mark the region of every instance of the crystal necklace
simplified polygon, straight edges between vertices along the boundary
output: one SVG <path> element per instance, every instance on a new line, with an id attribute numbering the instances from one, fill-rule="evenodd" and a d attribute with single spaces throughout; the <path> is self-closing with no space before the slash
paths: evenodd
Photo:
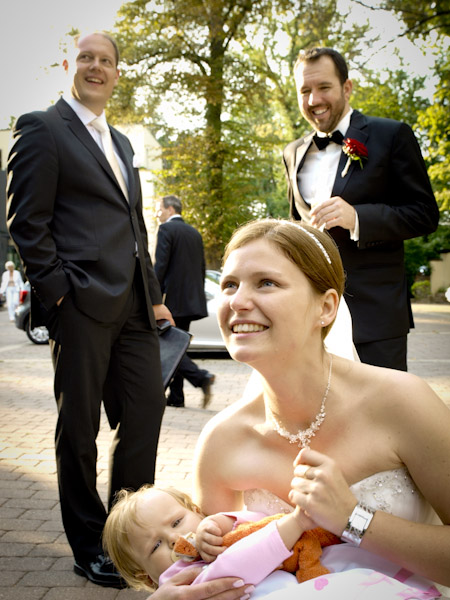
<path id="1" fill-rule="evenodd" d="M 290 444 L 298 443 L 299 447 L 309 447 L 312 438 L 313 438 L 323 422 L 326 416 L 325 407 L 326 400 L 330 389 L 332 369 L 332 356 L 330 353 L 330 364 L 327 384 L 319 412 L 314 420 L 308 428 L 304 430 L 299 430 L 296 434 L 292 434 L 288 431 L 280 424 L 270 408 L 268 407 L 269 418 L 276 432 L 283 438 L 288 440 Z"/>

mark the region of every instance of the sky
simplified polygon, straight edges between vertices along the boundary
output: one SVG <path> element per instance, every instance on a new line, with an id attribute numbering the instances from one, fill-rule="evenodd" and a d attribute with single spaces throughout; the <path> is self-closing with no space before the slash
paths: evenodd
<path id="1" fill-rule="evenodd" d="M 51 103 L 58 99 L 58 92 L 62 90 L 67 81 L 62 68 L 50 67 L 54 62 L 61 62 L 63 56 L 59 46 L 67 39 L 66 35 L 73 27 L 87 32 L 97 29 L 113 29 L 117 11 L 124 0 L 0 0 L 0 79 L 1 83 L 0 104 L 0 129 L 8 129 L 11 119 L 31 110 L 44 109 Z M 394 19 L 385 17 L 386 15 L 367 10 L 346 0 L 339 0 L 339 4 L 345 6 L 352 5 L 352 19 L 363 20 L 369 17 L 372 25 L 376 25 L 384 39 L 391 39 L 399 26 Z M 429 72 L 430 64 L 410 42 L 405 40 L 398 44 L 405 59 L 410 62 L 412 72 L 422 75 Z M 370 65 L 378 69 L 390 64 L 392 53 L 392 45 L 385 51 L 373 54 Z"/>
<path id="2" fill-rule="evenodd" d="M 1 83 L 0 102 L 0 129 L 7 129 L 12 115 L 16 117 L 31 110 L 45 109 L 51 102 L 57 100 L 59 91 L 66 85 L 66 77 L 62 68 L 49 68 L 56 62 L 61 62 L 63 52 L 59 48 L 67 39 L 67 33 L 73 28 L 88 32 L 98 29 L 112 29 L 115 21 L 116 13 L 124 0 L 0 0 L 0 79 Z"/>

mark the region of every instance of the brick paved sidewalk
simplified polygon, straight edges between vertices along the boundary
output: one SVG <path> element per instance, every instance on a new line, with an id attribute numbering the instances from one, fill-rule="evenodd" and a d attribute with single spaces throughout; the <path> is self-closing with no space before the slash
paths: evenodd
<path id="1" fill-rule="evenodd" d="M 53 441 L 56 413 L 52 390 L 52 372 L 48 346 L 34 346 L 24 334 L 8 322 L 7 313 L 4 308 L 0 314 L 0 600 L 7 600 L 140 600 L 148 597 L 148 593 L 98 587 L 73 573 L 73 559 L 63 531 L 58 500 Z M 246 366 L 224 358 L 202 360 L 203 367 L 216 374 L 213 400 L 208 410 L 200 409 L 201 392 L 186 384 L 186 409 L 168 408 L 165 413 L 160 441 L 157 469 L 157 484 L 171 484 L 190 492 L 193 450 L 199 433 L 211 416 L 239 397 L 246 383 L 250 369 Z M 410 335 L 409 367 L 411 371 L 425 378 L 450 407 L 450 305 L 415 305 L 414 310 L 417 327 Z M 103 499 L 106 495 L 107 457 L 112 435 L 103 417 L 99 441 L 99 486 Z"/>

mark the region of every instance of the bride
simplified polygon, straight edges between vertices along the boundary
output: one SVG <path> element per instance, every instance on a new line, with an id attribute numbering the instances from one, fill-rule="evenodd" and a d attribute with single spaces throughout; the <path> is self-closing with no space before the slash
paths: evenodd
<path id="1" fill-rule="evenodd" d="M 271 514 L 291 511 L 297 504 L 309 518 L 311 527 L 320 526 L 339 536 L 344 543 L 324 549 L 322 561 L 332 573 L 328 576 L 300 584 L 281 581 L 280 571 L 271 576 L 273 590 L 287 585 L 291 591 L 274 592 L 273 598 L 307 598 L 320 592 L 322 598 L 436 598 L 441 596 L 432 582 L 450 586 L 450 412 L 424 381 L 408 373 L 370 366 L 331 354 L 323 347 L 325 338 L 334 321 L 344 286 L 344 275 L 338 251 L 329 235 L 298 223 L 269 219 L 246 224 L 235 233 L 226 250 L 221 282 L 222 300 L 217 316 L 230 356 L 253 367 L 260 374 L 262 389 L 254 398 L 248 395 L 212 418 L 200 436 L 195 459 L 195 500 L 206 514 L 246 508 Z"/>

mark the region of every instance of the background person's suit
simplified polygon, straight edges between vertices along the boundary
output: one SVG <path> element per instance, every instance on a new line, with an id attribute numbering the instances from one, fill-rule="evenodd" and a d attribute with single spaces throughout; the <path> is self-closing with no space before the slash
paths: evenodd
<path id="1" fill-rule="evenodd" d="M 17 123 L 9 162 L 8 213 L 10 232 L 21 256 L 34 293 L 47 310 L 55 373 L 55 393 L 59 414 L 56 435 L 56 453 L 61 504 L 64 526 L 76 560 L 90 560 L 101 552 L 101 534 L 107 514 L 96 489 L 96 444 L 102 395 L 108 412 L 109 390 L 114 390 L 115 413 L 119 412 L 120 422 L 111 451 L 109 505 L 116 490 L 125 487 L 135 488 L 145 482 L 153 482 L 157 446 L 164 404 L 158 341 L 152 304 L 161 304 L 161 294 L 148 252 L 138 171 L 133 168 L 133 151 L 127 138 L 111 127 L 111 134 L 128 174 L 129 205 L 105 156 L 77 115 L 63 99 L 45 112 L 35 112 L 22 116 Z M 56 303 L 63 295 L 65 299 L 58 308 Z"/>
<path id="2" fill-rule="evenodd" d="M 353 110 L 349 128 L 344 137 L 356 139 L 368 148 L 368 159 L 363 161 L 363 169 L 353 160 L 346 177 L 340 177 L 348 157 L 342 152 L 331 196 L 340 196 L 357 210 L 359 221 L 359 242 L 352 241 L 348 230 L 338 227 L 328 230 L 338 245 L 347 277 L 345 297 L 352 315 L 355 344 L 404 336 L 413 325 L 412 315 L 405 272 L 403 240 L 433 232 L 437 227 L 439 214 L 419 147 L 410 126 L 393 120 L 369 117 Z M 291 217 L 309 222 L 310 206 L 301 198 L 297 177 L 301 170 L 305 155 L 312 141 L 312 134 L 291 143 L 285 148 L 283 155 L 287 175 Z"/>
<path id="3" fill-rule="evenodd" d="M 189 317 L 191 321 L 200 319 L 207 316 L 207 307 L 204 289 L 205 267 L 205 262 L 202 237 L 196 229 L 185 222 L 181 216 L 174 216 L 164 223 L 160 224 L 157 235 L 157 241 L 155 253 L 155 271 L 165 298 L 165 303 L 171 312 L 173 317 Z"/>
<path id="4" fill-rule="evenodd" d="M 207 316 L 207 307 L 204 289 L 205 267 L 205 261 L 202 237 L 196 229 L 185 222 L 179 214 L 160 224 L 158 231 L 155 255 L 155 271 L 160 284 L 165 303 L 171 312 L 177 327 L 189 332 L 190 322 Z M 209 373 L 201 369 L 185 354 L 170 385 L 169 404 L 180 405 L 184 404 L 183 383 L 183 378 L 187 379 L 194 387 L 201 387 Z"/>

